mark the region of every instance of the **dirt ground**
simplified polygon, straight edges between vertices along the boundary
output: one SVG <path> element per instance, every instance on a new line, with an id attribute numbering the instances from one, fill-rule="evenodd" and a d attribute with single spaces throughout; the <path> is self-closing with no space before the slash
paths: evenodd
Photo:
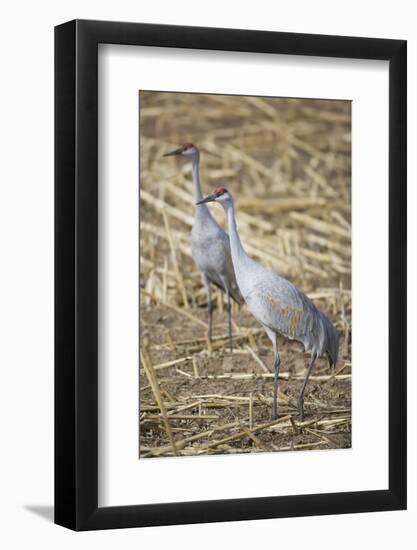
<path id="1" fill-rule="evenodd" d="M 253 406 L 252 427 L 271 422 L 273 375 L 265 372 L 246 349 L 248 338 L 241 338 L 233 353 L 229 353 L 226 337 L 214 341 L 222 344 L 219 349 L 208 352 L 203 329 L 197 330 L 192 322 L 178 318 L 176 314 L 157 307 L 143 312 L 142 337 L 152 348 L 161 391 L 165 398 L 172 431 L 180 441 L 202 432 L 210 432 L 200 439 L 189 442 L 181 454 L 203 454 L 287 450 L 345 448 L 351 446 L 351 428 L 350 424 L 351 388 L 350 367 L 346 367 L 336 379 L 331 379 L 332 372 L 324 358 L 318 361 L 306 390 L 304 423 L 299 423 L 296 403 L 308 358 L 296 343 L 281 343 L 281 371 L 279 409 L 280 418 L 291 415 L 299 429 L 290 420 L 258 431 L 254 440 L 248 434 L 220 445 L 205 449 L 207 445 L 249 428 L 249 405 L 251 397 Z M 141 428 L 140 449 L 142 457 L 155 456 L 150 450 L 171 445 L 160 417 L 151 388 L 145 379 L 141 392 Z M 268 338 L 261 333 L 255 337 L 257 356 L 271 369 L 273 358 Z M 234 335 L 239 336 L 254 326 L 249 313 L 242 309 L 235 318 L 240 330 Z M 226 313 L 216 311 L 215 337 L 224 335 L 226 330 Z M 201 319 L 205 319 L 205 311 L 201 309 L 192 312 Z M 226 378 L 234 374 L 250 375 L 244 379 Z M 194 403 L 195 405 L 176 415 L 176 411 Z M 220 426 L 235 424 L 232 429 L 220 430 Z M 179 361 L 172 366 L 162 366 L 172 361 Z M 320 424 L 320 420 L 327 420 L 329 427 Z M 170 345 L 171 339 L 177 342 L 174 348 Z M 316 378 L 325 375 L 325 381 Z M 172 455 L 167 449 L 164 454 Z"/>
<path id="2" fill-rule="evenodd" d="M 147 457 L 346 448 L 351 446 L 351 307 L 350 260 L 350 104 L 343 102 L 284 100 L 244 101 L 240 98 L 222 99 L 188 94 L 145 93 L 141 98 L 141 219 L 140 306 L 141 344 L 139 457 Z M 296 342 L 279 338 L 281 361 L 278 420 L 272 421 L 273 355 L 269 339 L 245 307 L 233 306 L 234 348 L 232 355 L 227 346 L 227 320 L 221 292 L 215 289 L 214 338 L 211 345 L 206 341 L 207 319 L 206 296 L 190 253 L 189 239 L 193 215 L 191 176 L 188 164 L 181 159 L 163 159 L 161 155 L 186 141 L 193 141 L 201 150 L 201 172 L 204 193 L 221 183 L 230 186 L 238 197 L 237 216 L 244 246 L 262 264 L 288 278 L 307 293 L 335 324 L 340 338 L 339 363 L 333 373 L 324 357 L 317 361 L 306 389 L 303 422 L 299 419 L 296 404 L 309 357 Z M 199 132 L 189 130 L 194 110 L 199 112 Z M 224 226 L 221 208 L 211 211 Z"/>

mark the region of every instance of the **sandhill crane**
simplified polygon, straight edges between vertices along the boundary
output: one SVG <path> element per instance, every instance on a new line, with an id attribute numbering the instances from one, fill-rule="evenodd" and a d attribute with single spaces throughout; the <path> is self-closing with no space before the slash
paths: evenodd
<path id="1" fill-rule="evenodd" d="M 327 354 L 330 366 L 336 366 L 338 351 L 338 335 L 332 323 L 313 303 L 303 292 L 286 279 L 271 272 L 247 255 L 241 243 L 236 224 L 232 194 L 223 187 L 214 189 L 214 193 L 196 203 L 202 205 L 208 202 L 215 201 L 221 203 L 227 215 L 232 258 L 234 268 L 238 285 L 249 310 L 253 315 L 263 326 L 272 343 L 274 354 L 274 389 L 272 417 L 277 419 L 277 399 L 280 358 L 277 346 L 277 334 L 303 343 L 305 351 L 312 352 L 298 401 L 300 418 L 303 419 L 304 392 L 313 366 L 317 357 L 322 355 Z"/>
<path id="2" fill-rule="evenodd" d="M 231 296 L 237 303 L 242 304 L 243 300 L 236 281 L 231 256 L 229 237 L 215 220 L 206 206 L 204 205 L 196 209 L 195 217 L 191 235 L 191 246 L 193 258 L 201 275 L 207 293 L 208 311 L 208 339 L 212 340 L 212 320 L 213 308 L 210 283 L 214 283 L 218 287 L 227 293 L 228 331 L 230 351 L 232 351 Z M 204 199 L 201 190 L 199 172 L 199 161 L 200 157 L 198 148 L 190 143 L 185 143 L 179 148 L 162 156 L 180 155 L 191 159 L 192 165 L 192 176 L 194 188 L 194 198 L 196 202 Z"/>

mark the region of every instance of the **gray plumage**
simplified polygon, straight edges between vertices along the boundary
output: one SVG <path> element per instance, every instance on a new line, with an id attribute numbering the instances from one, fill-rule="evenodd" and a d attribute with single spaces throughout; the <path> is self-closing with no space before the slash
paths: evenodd
<path id="1" fill-rule="evenodd" d="M 286 279 L 266 269 L 247 254 L 242 246 L 236 225 L 232 195 L 224 188 L 217 188 L 214 193 L 206 198 L 204 202 L 216 201 L 221 203 L 227 214 L 232 259 L 238 285 L 249 310 L 256 319 L 263 325 L 273 345 L 275 357 L 274 362 L 275 373 L 273 411 L 273 417 L 277 417 L 277 397 L 280 360 L 277 344 L 277 334 L 302 343 L 306 351 L 312 353 L 306 376 L 303 384 L 298 403 L 301 417 L 303 413 L 304 392 L 308 379 L 316 358 L 322 355 L 327 355 L 331 366 L 336 366 L 338 355 L 338 335 L 331 321 L 314 304 L 303 292 Z"/>
<path id="2" fill-rule="evenodd" d="M 205 204 L 202 208 L 197 209 L 191 235 L 191 246 L 193 258 L 202 276 L 206 276 L 209 281 L 224 291 L 228 288 L 231 296 L 237 303 L 242 304 L 243 298 L 240 292 L 237 284 L 232 261 L 231 254 L 229 237 L 211 215 Z"/>
<path id="3" fill-rule="evenodd" d="M 249 310 L 260 323 L 271 330 L 287 338 L 298 341 L 304 345 L 305 351 L 317 356 L 327 354 L 332 365 L 337 363 L 338 345 L 337 334 L 332 324 L 328 319 L 303 292 L 286 279 L 269 271 L 250 258 L 245 266 L 246 274 L 242 273 L 242 263 L 235 269 L 238 282 Z"/>
<path id="4" fill-rule="evenodd" d="M 212 321 L 213 305 L 211 295 L 210 283 L 214 284 L 226 293 L 227 299 L 229 343 L 230 348 L 232 352 L 232 339 L 231 308 L 230 297 L 242 305 L 243 299 L 237 284 L 232 261 L 229 237 L 212 216 L 205 204 L 196 209 L 194 222 L 191 234 L 191 246 L 193 259 L 200 273 L 207 293 L 208 307 L 208 339 L 212 339 Z M 199 171 L 199 151 L 193 144 L 189 143 L 163 156 L 178 155 L 189 157 L 192 162 L 192 172 L 195 203 L 204 198 L 201 189 Z"/>

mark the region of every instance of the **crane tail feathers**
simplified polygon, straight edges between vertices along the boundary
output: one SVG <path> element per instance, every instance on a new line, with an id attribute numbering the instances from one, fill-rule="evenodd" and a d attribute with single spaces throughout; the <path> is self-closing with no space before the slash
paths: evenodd
<path id="1" fill-rule="evenodd" d="M 231 289 L 230 294 L 231 298 L 239 305 L 243 305 L 244 301 L 244 300 L 238 288 L 236 286 L 236 289 Z M 211 282 L 217 287 L 224 292 L 225 292 L 225 287 L 224 289 L 223 285 L 212 279 L 211 278 Z"/>
<path id="2" fill-rule="evenodd" d="M 321 314 L 325 336 L 324 348 L 323 351 L 327 353 L 328 358 L 330 367 L 335 368 L 337 364 L 338 359 L 339 347 L 339 338 L 336 330 L 334 326 L 330 320 L 323 314 Z"/>

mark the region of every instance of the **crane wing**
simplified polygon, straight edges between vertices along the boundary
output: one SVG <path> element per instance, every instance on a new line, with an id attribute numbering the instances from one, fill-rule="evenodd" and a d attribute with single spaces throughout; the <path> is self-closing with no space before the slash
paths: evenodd
<path id="1" fill-rule="evenodd" d="M 320 355 L 327 353 L 331 364 L 337 364 L 339 343 L 337 332 L 331 321 L 315 305 L 304 293 L 287 280 L 271 272 L 256 264 L 257 268 L 252 279 L 251 288 L 247 295 L 244 291 L 244 297 L 249 309 L 258 321 L 273 331 L 286 337 L 301 342 L 304 346 L 305 350 Z"/>
<path id="2" fill-rule="evenodd" d="M 245 297 L 248 307 L 254 316 L 263 324 L 275 331 L 291 339 L 295 339 L 306 344 L 309 339 L 319 331 L 319 311 L 310 299 L 300 290 L 287 280 L 259 266 L 262 270 L 262 276 L 254 277 L 254 283 L 250 292 Z"/>

